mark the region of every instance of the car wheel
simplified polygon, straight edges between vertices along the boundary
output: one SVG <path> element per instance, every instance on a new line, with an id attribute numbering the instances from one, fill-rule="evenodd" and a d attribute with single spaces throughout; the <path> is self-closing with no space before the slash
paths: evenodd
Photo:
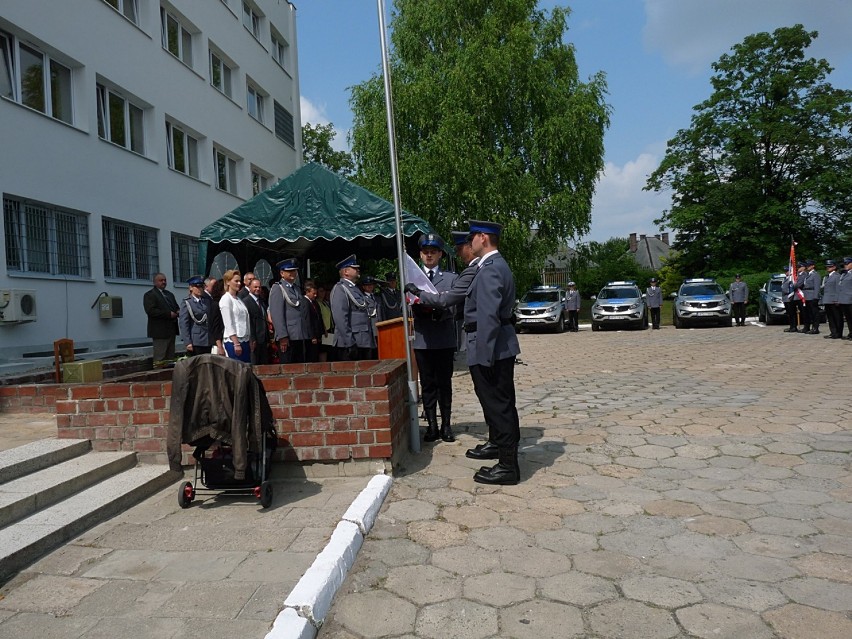
<path id="1" fill-rule="evenodd" d="M 556 332 L 559 333 L 564 333 L 565 329 L 565 323 L 564 316 L 560 315 L 560 317 L 556 326 Z"/>
<path id="2" fill-rule="evenodd" d="M 730 317 L 726 319 L 728 320 L 723 320 L 721 325 L 724 326 L 728 327 L 732 327 L 733 325 L 733 319 L 734 318 Z"/>
<path id="3" fill-rule="evenodd" d="M 682 320 L 676 314 L 673 314 L 673 323 L 676 329 L 680 329 L 684 327 Z"/>
<path id="4" fill-rule="evenodd" d="M 767 323 L 768 325 L 767 317 L 765 313 L 762 308 L 759 307 L 758 317 L 758 321 L 763 323 Z"/>
<path id="5" fill-rule="evenodd" d="M 601 328 L 599 324 L 594 322 L 592 322 L 591 327 L 593 332 L 599 331 Z"/>

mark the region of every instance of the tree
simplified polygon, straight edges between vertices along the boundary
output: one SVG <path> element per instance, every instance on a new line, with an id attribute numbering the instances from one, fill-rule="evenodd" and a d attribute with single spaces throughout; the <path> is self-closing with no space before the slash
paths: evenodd
<path id="1" fill-rule="evenodd" d="M 577 246 L 575 255 L 571 260 L 569 268 L 571 275 L 583 297 L 594 295 L 608 282 L 622 280 L 635 280 L 642 288 L 655 273 L 639 265 L 629 251 L 629 242 L 627 238 L 613 237 L 604 242 L 591 242 Z"/>
<path id="2" fill-rule="evenodd" d="M 694 273 L 735 265 L 744 269 L 763 270 L 769 262 L 783 261 L 793 236 L 800 244 L 800 253 L 815 256 L 840 251 L 839 237 L 850 232 L 849 208 L 852 203 L 852 177 L 850 123 L 852 92 L 833 88 L 825 79 L 832 69 L 826 60 L 805 57 L 806 50 L 818 34 L 798 25 L 748 36 L 712 65 L 712 96 L 695 107 L 690 128 L 679 131 L 668 144 L 666 155 L 647 183 L 646 190 L 672 189 L 672 207 L 654 222 L 677 230 L 678 263 L 683 272 Z"/>
<path id="3" fill-rule="evenodd" d="M 579 81 L 573 46 L 564 43 L 568 9 L 556 8 L 548 15 L 536 9 L 537 0 L 396 0 L 392 24 L 392 83 L 402 205 L 425 219 L 443 235 L 473 219 L 490 219 L 505 225 L 500 250 L 512 264 L 520 286 L 531 282 L 544 257 L 554 250 L 561 239 L 589 231 L 591 204 L 597 176 L 603 165 L 603 135 L 609 124 L 609 107 L 603 102 L 607 84 L 600 72 L 584 83 Z M 352 89 L 351 101 L 355 119 L 351 139 L 359 183 L 388 197 L 391 186 L 383 79 L 376 75 Z"/>
<path id="4" fill-rule="evenodd" d="M 303 126 L 302 132 L 303 146 L 303 157 L 305 162 L 315 162 L 347 178 L 352 176 L 354 171 L 354 163 L 350 154 L 345 151 L 335 151 L 332 147 L 332 142 L 336 136 L 333 124 L 324 125 L 320 124 L 314 125 L 308 123 Z"/>

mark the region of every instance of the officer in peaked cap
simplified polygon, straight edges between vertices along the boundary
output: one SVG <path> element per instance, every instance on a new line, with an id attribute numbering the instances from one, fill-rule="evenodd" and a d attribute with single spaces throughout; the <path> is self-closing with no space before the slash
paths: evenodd
<path id="1" fill-rule="evenodd" d="M 838 298 L 843 316 L 846 322 L 847 330 L 847 340 L 852 340 L 852 256 L 847 256 L 842 259 L 844 268 L 838 284 Z"/>
<path id="2" fill-rule="evenodd" d="M 746 309 L 749 293 L 748 285 L 742 279 L 741 275 L 737 273 L 734 280 L 729 286 L 728 294 L 732 304 L 732 314 L 737 326 L 745 326 Z"/>
<path id="3" fill-rule="evenodd" d="M 397 286 L 397 274 L 394 272 L 389 272 L 385 274 L 385 280 L 378 294 L 379 302 L 379 322 L 402 317 L 401 298 L 401 294 Z"/>
<path id="4" fill-rule="evenodd" d="M 565 294 L 565 303 L 568 314 L 568 332 L 579 332 L 579 313 L 581 305 L 581 298 L 576 286 L 576 282 L 570 281 L 566 285 L 568 289 Z"/>
<path id="5" fill-rule="evenodd" d="M 783 267 L 784 274 L 784 278 L 781 285 L 781 295 L 788 321 L 788 327 L 783 331 L 789 333 L 794 333 L 798 332 L 797 321 L 796 305 L 793 298 L 795 294 L 793 286 L 792 276 L 789 265 Z"/>
<path id="6" fill-rule="evenodd" d="M 371 321 L 367 300 L 363 292 L 356 284 L 360 275 L 360 267 L 356 255 L 352 254 L 337 263 L 340 279 L 331 289 L 329 300 L 334 326 L 334 354 L 337 361 L 346 361 L 368 359 L 372 352 L 373 347 Z"/>
<path id="7" fill-rule="evenodd" d="M 829 335 L 825 336 L 826 339 L 841 339 L 843 327 L 843 316 L 839 300 L 839 293 L 838 288 L 840 275 L 836 270 L 836 262 L 830 259 L 825 262 L 827 273 L 822 283 L 823 289 L 822 302 L 825 306 L 827 322 L 829 327 Z"/>
<path id="8" fill-rule="evenodd" d="M 204 294 L 204 278 L 198 274 L 187 280 L 189 295 L 181 302 L 178 318 L 179 331 L 189 356 L 210 353 L 215 341 L 213 329 L 214 317 L 212 310 L 213 301 L 209 296 Z"/>
<path id="9" fill-rule="evenodd" d="M 815 260 L 809 259 L 804 262 L 806 271 L 801 279 L 797 281 L 796 286 L 801 289 L 805 299 L 804 310 L 804 333 L 812 335 L 819 334 L 819 297 L 822 280 L 820 275 L 815 269 Z"/>
<path id="10" fill-rule="evenodd" d="M 658 285 L 658 281 L 656 277 L 652 277 L 649 282 L 650 286 L 646 290 L 646 304 L 650 314 L 652 329 L 659 330 L 661 321 L 662 291 Z"/>
<path id="11" fill-rule="evenodd" d="M 279 350 L 279 357 L 282 363 L 299 363 L 307 361 L 307 341 L 311 340 L 310 310 L 305 302 L 304 294 L 297 282 L 298 274 L 298 261 L 294 258 L 280 260 L 276 265 L 281 279 L 271 287 L 269 295 L 269 309 Z"/>

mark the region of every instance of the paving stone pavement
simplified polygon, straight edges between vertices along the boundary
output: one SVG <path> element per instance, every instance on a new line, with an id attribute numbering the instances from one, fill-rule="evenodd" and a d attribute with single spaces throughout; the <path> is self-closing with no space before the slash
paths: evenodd
<path id="1" fill-rule="evenodd" d="M 468 376 L 461 373 L 454 378 L 457 443 L 425 444 L 420 455 L 408 457 L 397 471 L 391 492 L 319 634 L 320 639 L 415 638 L 429 639 L 566 638 L 838 639 L 852 637 L 852 432 L 850 375 L 852 344 L 749 323 L 748 327 L 650 331 L 520 335 L 523 365 L 516 367 L 517 404 L 521 418 L 521 485 L 489 488 L 471 481 L 481 462 L 464 458 L 464 450 L 485 439 L 486 429 Z"/>

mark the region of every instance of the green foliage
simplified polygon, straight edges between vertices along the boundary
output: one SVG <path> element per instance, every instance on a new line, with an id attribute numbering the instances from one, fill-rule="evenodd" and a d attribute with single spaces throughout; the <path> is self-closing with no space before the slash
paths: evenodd
<path id="1" fill-rule="evenodd" d="M 848 213 L 852 199 L 852 136 L 852 91 L 835 89 L 826 80 L 831 68 L 825 59 L 806 58 L 806 50 L 818 34 L 798 25 L 748 36 L 713 64 L 712 95 L 696 107 L 689 129 L 680 130 L 669 143 L 664 159 L 648 180 L 646 189 L 673 191 L 673 206 L 654 222 L 675 229 L 678 267 L 687 274 L 711 268 L 761 269 L 785 256 L 792 236 L 799 242 L 802 255 L 836 254 L 852 235 L 852 222 Z"/>
<path id="2" fill-rule="evenodd" d="M 609 124 L 609 108 L 605 103 L 606 83 L 602 73 L 580 82 L 573 47 L 565 43 L 568 9 L 556 8 L 549 15 L 537 9 L 537 0 L 396 0 L 392 23 L 392 83 L 402 205 L 426 220 L 445 238 L 452 229 L 464 228 L 469 219 L 494 220 L 504 225 L 500 249 L 512 266 L 519 286 L 534 282 L 545 257 L 555 250 L 560 240 L 589 231 L 592 199 L 598 173 L 603 167 L 603 135 Z M 383 82 L 379 74 L 352 88 L 351 103 L 355 117 L 351 140 L 358 183 L 388 198 L 391 182 Z"/>
<path id="3" fill-rule="evenodd" d="M 304 163 L 312 162 L 320 164 L 344 177 L 349 178 L 354 174 L 354 163 L 350 154 L 344 151 L 335 151 L 332 146 L 332 141 L 337 136 L 332 123 L 325 125 L 320 124 L 314 125 L 307 123 L 302 127 L 303 151 Z"/>
<path id="4" fill-rule="evenodd" d="M 600 289 L 610 281 L 625 280 L 633 280 L 644 290 L 651 277 L 655 276 L 654 272 L 640 266 L 629 252 L 629 241 L 625 238 L 613 237 L 602 243 L 592 242 L 577 247 L 575 256 L 569 264 L 569 270 L 582 297 L 587 298 L 598 293 Z"/>

